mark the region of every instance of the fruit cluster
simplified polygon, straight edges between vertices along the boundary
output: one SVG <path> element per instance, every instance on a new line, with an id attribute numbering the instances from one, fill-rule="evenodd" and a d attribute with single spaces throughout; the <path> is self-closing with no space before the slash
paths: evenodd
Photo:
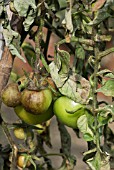
<path id="1" fill-rule="evenodd" d="M 1 95 L 3 103 L 10 107 L 13 107 L 15 112 L 19 118 L 23 121 L 28 124 L 35 125 L 45 122 L 50 119 L 55 115 L 58 119 L 59 121 L 68 126 L 75 129 L 77 128 L 77 121 L 80 116 L 88 113 L 84 106 L 82 104 L 74 102 L 74 101 L 69 98 L 65 96 L 60 96 L 55 100 L 53 100 L 53 98 L 54 94 L 52 89 L 56 89 L 55 85 L 51 78 L 49 77 L 44 78 L 40 80 L 40 90 L 36 89 L 36 85 L 34 88 L 34 83 L 37 84 L 37 77 L 33 78 L 33 73 L 30 73 L 29 78 L 25 77 L 27 76 L 20 77 L 16 83 L 8 84 L 3 90 Z M 33 81 L 30 89 L 26 88 L 26 87 L 31 77 Z"/>
<path id="2" fill-rule="evenodd" d="M 35 87 L 30 88 L 30 89 L 26 87 L 28 83 L 29 81 L 30 83 L 31 78 L 33 75 L 34 74 L 30 73 L 29 77 L 24 76 L 18 79 L 16 83 L 11 83 L 6 86 L 2 91 L 1 96 L 3 103 L 9 107 L 13 107 L 15 112 L 19 118 L 25 122 L 26 123 L 33 125 L 39 124 L 48 120 L 53 116 L 53 112 L 52 110 L 53 108 L 52 103 L 53 99 L 53 95 L 52 91 L 49 87 L 49 85 L 53 87 L 54 87 L 54 83 L 52 81 L 50 77 L 46 78 L 43 78 L 40 83 L 41 87 L 43 87 L 41 90 L 41 88 L 39 89 Z M 31 81 L 34 85 L 36 82 L 36 78 L 35 78 Z"/>

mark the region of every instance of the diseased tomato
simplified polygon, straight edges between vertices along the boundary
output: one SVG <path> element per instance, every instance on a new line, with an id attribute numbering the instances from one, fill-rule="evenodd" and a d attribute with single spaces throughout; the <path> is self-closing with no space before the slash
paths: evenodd
<path id="1" fill-rule="evenodd" d="M 53 108 L 54 113 L 57 117 L 59 121 L 68 126 L 75 129 L 77 128 L 77 121 L 80 116 L 87 113 L 87 112 L 83 105 L 79 103 L 74 102 L 74 101 L 67 97 L 63 96 L 59 98 L 55 101 Z"/>
<path id="2" fill-rule="evenodd" d="M 1 96 L 3 103 L 9 107 L 14 107 L 20 104 L 21 97 L 21 93 L 18 88 L 18 85 L 15 83 L 11 83 L 9 84 L 2 90 L 1 95 Z"/>
<path id="3" fill-rule="evenodd" d="M 21 97 L 21 102 L 26 111 L 30 112 L 34 114 L 41 114 L 47 111 L 50 105 L 51 105 L 52 99 L 52 94 L 51 90 L 47 89 L 42 90 L 38 91 L 28 90 L 26 89 L 22 92 Z"/>

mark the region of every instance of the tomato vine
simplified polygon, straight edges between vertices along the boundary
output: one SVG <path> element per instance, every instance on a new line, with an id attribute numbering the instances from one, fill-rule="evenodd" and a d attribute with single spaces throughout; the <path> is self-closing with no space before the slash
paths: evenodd
<path id="1" fill-rule="evenodd" d="M 2 96 L 3 90 L 11 80 L 18 87 L 20 99 L 18 108 L 19 122 L 14 122 L 11 126 L 10 122 L 5 122 L 1 109 L 1 117 L 0 121 L 5 134 L 7 136 L 11 150 L 11 159 L 9 156 L 10 169 L 15 169 L 17 165 L 17 156 L 22 154 L 27 158 L 24 164 L 25 167 L 28 160 L 30 163 L 30 168 L 41 169 L 54 169 L 51 160 L 48 156 L 55 155 L 63 157 L 63 162 L 58 170 L 70 169 L 74 169 L 76 164 L 76 158 L 71 152 L 71 138 L 66 126 L 68 126 L 74 130 L 79 138 L 81 132 L 84 139 L 88 145 L 88 150 L 83 153 L 83 159 L 90 169 L 97 170 L 109 169 L 114 168 L 109 157 L 113 158 L 114 151 L 113 148 L 113 142 L 114 132 L 110 129 L 109 124 L 113 124 L 114 116 L 114 108 L 113 104 L 114 90 L 114 71 L 107 69 L 103 69 L 101 65 L 103 58 L 114 52 L 114 47 L 108 48 L 107 50 L 107 43 L 113 39 L 114 25 L 113 19 L 114 17 L 114 0 L 84 0 L 56 0 L 58 1 L 50 0 L 32 0 L 28 1 L 20 0 L 1 0 L 0 3 L 0 91 L 1 95 L 0 102 L 0 107 L 4 103 L 15 111 L 16 109 L 14 105 L 9 105 L 5 103 Z M 27 110 L 32 102 L 25 107 L 26 102 L 22 100 L 22 95 L 26 91 L 31 93 L 27 99 L 28 101 L 37 96 L 34 95 L 31 97 L 33 93 L 39 94 L 46 89 L 48 89 L 52 94 L 49 109 L 51 106 L 51 118 L 50 116 L 45 119 L 42 115 L 42 117 L 40 126 L 35 126 L 37 121 L 33 124 L 26 122 L 22 115 L 26 115 L 26 120 L 28 120 Z M 50 122 L 53 121 L 53 114 L 56 116 L 57 120 L 58 129 L 60 133 L 61 143 L 61 148 L 60 153 L 47 153 L 44 147 L 44 143 L 50 148 L 52 147 L 50 135 Z M 25 147 L 17 147 L 10 134 L 11 128 L 28 128 L 32 134 L 24 140 Z M 28 63 L 32 71 L 30 74 L 23 69 L 24 76 L 20 77 L 16 72 L 13 72 L 13 65 L 17 57 L 25 63 Z M 48 52 L 53 35 L 59 40 L 52 44 L 53 46 L 53 56 L 48 55 Z M 112 102 L 111 104 L 104 100 L 100 101 L 98 99 L 99 92 L 107 97 L 111 96 Z M 30 111 L 30 116 L 32 120 L 37 112 L 38 108 L 34 108 L 35 111 Z M 61 106 L 57 103 L 62 97 L 70 101 L 65 106 L 65 101 L 61 101 Z M 48 103 L 50 99 L 49 96 L 44 97 L 43 102 Z M 41 134 L 36 131 L 44 129 Z M 52 109 L 56 103 L 57 105 L 56 109 Z M 6 94 L 10 96 L 11 90 Z M 13 103 L 16 103 L 14 95 Z M 60 113 L 63 108 L 64 114 Z M 42 157 L 44 162 L 40 163 Z M 48 109 L 44 111 L 48 113 Z M 39 116 L 42 112 L 38 112 Z M 1 160 L 5 160 L 3 156 Z M 1 150 L 4 150 L 1 145 Z M 4 163 L 2 169 L 5 167 Z M 40 98 L 41 96 L 36 97 Z"/>

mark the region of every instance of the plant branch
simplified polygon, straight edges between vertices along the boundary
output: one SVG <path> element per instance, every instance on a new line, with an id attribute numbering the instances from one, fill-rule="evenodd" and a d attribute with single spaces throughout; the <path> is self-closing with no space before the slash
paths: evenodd
<path id="1" fill-rule="evenodd" d="M 53 168 L 52 165 L 51 160 L 47 157 L 48 155 L 43 146 L 43 142 L 44 143 L 42 138 L 39 136 L 37 136 L 38 140 L 38 150 L 43 158 L 44 158 L 44 160 L 47 164 L 47 168 L 50 170 L 54 169 Z"/>
<path id="2" fill-rule="evenodd" d="M 9 142 L 12 149 L 12 153 L 10 159 L 11 164 L 10 165 L 10 170 L 15 170 L 17 166 L 17 156 L 18 150 L 13 140 L 12 139 L 12 138 L 9 131 L 6 123 L 4 121 L 2 124 L 2 127 Z"/>
<path id="3" fill-rule="evenodd" d="M 42 30 L 44 25 L 44 21 L 43 16 L 40 20 L 40 24 L 37 31 L 35 38 L 35 49 L 36 55 L 35 68 L 36 71 L 39 71 L 40 67 L 39 69 L 40 66 L 39 65 L 41 50 L 41 42 L 43 34 Z"/>
<path id="4" fill-rule="evenodd" d="M 56 28 L 49 23 L 46 19 L 44 19 L 46 27 L 49 29 L 51 29 L 53 33 L 54 31 L 55 35 L 56 33 L 58 37 L 59 36 L 62 40 L 63 39 L 65 38 L 63 34 Z M 75 49 L 70 43 L 66 43 L 66 39 L 65 42 L 64 42 L 68 48 L 72 51 L 73 54 L 75 54 Z"/>
<path id="5" fill-rule="evenodd" d="M 92 91 L 93 101 L 93 112 L 95 119 L 95 126 L 96 140 L 96 145 L 99 152 L 100 148 L 100 139 L 99 134 L 98 123 L 97 116 L 98 112 L 97 114 L 96 110 L 98 107 L 97 96 L 96 89 L 97 91 L 98 82 L 98 78 L 97 74 L 99 69 L 99 62 L 98 58 L 99 52 L 98 44 L 96 43 L 95 42 L 94 51 L 95 61 L 94 66 L 93 81 Z M 97 32 L 97 28 L 95 27 L 93 27 L 93 37 L 92 37 L 94 40 L 94 36 L 95 36 Z"/>
<path id="6" fill-rule="evenodd" d="M 75 167 L 76 162 L 76 158 L 72 155 L 71 154 L 71 137 L 64 125 L 65 124 L 63 124 L 58 121 L 58 127 L 60 132 L 61 142 L 61 153 L 63 153 L 66 157 L 66 159 L 64 158 L 63 162 L 65 159 L 66 165 L 68 168 L 69 169 L 73 169 L 74 165 Z"/>
<path id="7" fill-rule="evenodd" d="M 104 51 L 99 53 L 98 55 L 98 59 L 100 62 L 102 58 L 111 53 L 114 52 L 114 47 L 113 47 L 111 48 L 110 48 Z"/>

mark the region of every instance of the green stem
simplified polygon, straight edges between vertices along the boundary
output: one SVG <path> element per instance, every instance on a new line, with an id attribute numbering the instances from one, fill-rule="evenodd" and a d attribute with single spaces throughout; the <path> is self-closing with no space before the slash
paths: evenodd
<path id="1" fill-rule="evenodd" d="M 102 58 L 111 53 L 114 52 L 114 47 L 112 47 L 104 51 L 99 53 L 98 58 L 98 59 L 100 62 Z"/>
<path id="2" fill-rule="evenodd" d="M 43 145 L 44 143 L 43 139 L 39 136 L 37 136 L 38 142 L 38 149 L 41 156 L 42 158 L 43 156 L 45 163 L 46 161 L 48 170 L 52 170 L 53 169 L 51 161 L 48 157 L 49 156 L 45 150 Z"/>
<path id="3" fill-rule="evenodd" d="M 11 164 L 10 169 L 11 170 L 15 170 L 17 166 L 17 161 L 16 163 L 17 159 L 17 155 L 18 151 L 17 147 L 14 142 L 11 136 L 6 123 L 4 121 L 2 124 L 2 127 L 7 138 L 9 142 L 12 149 L 12 151 L 10 159 Z"/>
<path id="4" fill-rule="evenodd" d="M 96 110 L 98 108 L 97 95 L 96 91 L 98 83 L 98 78 L 97 73 L 99 69 L 99 62 L 98 58 L 99 52 L 98 44 L 96 43 L 95 42 L 94 51 L 95 61 L 94 66 L 93 81 L 92 93 L 93 95 L 93 112 L 95 119 L 95 128 L 96 142 L 97 150 L 100 150 L 100 139 L 99 134 L 98 123 L 97 116 L 98 112 L 97 114 Z M 93 29 L 93 39 L 97 32 L 97 30 L 94 26 Z"/>

